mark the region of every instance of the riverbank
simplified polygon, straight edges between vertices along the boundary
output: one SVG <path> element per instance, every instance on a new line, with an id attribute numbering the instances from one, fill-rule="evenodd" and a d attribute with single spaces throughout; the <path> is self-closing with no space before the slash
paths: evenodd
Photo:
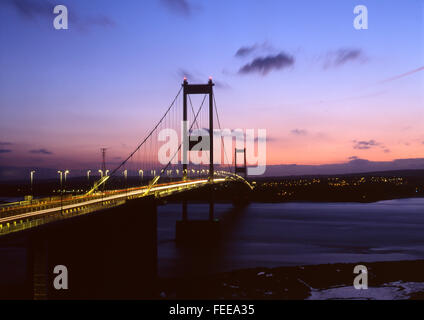
<path id="1" fill-rule="evenodd" d="M 299 266 L 293 267 L 263 268 L 255 268 L 239 270 L 201 277 L 163 278 L 159 280 L 159 290 L 162 299 L 267 299 L 271 300 L 336 299 L 415 299 L 424 300 L 424 260 L 414 260 L 412 261 L 396 261 L 345 263 Z M 353 268 L 359 264 L 366 266 L 368 270 L 368 290 L 356 290 L 353 286 L 354 275 Z"/>

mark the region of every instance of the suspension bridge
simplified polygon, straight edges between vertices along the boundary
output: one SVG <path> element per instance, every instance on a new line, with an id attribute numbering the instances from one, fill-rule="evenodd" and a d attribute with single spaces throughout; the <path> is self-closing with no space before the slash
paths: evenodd
<path id="1" fill-rule="evenodd" d="M 220 233 L 220 223 L 214 216 L 215 195 L 221 190 L 232 199 L 244 194 L 245 200 L 252 187 L 246 179 L 246 160 L 244 156 L 244 166 L 228 158 L 232 153 L 232 146 L 226 148 L 223 137 L 214 135 L 214 119 L 221 129 L 212 78 L 206 84 L 189 84 L 185 78 L 180 89 L 159 120 L 125 159 L 110 171 L 103 165 L 98 179 L 83 193 L 68 195 L 61 184 L 60 193 L 44 198 L 34 199 L 27 202 L 0 206 L 0 253 L 15 251 L 22 252 L 24 258 L 16 260 L 16 256 L 2 261 L 0 278 L 7 277 L 5 281 L 0 281 L 0 298 L 50 299 L 145 298 L 156 298 L 158 252 L 157 247 L 157 206 L 169 199 L 181 202 L 181 220 L 176 221 L 176 245 L 201 245 L 200 250 L 207 254 L 208 245 L 215 245 Z M 209 214 L 202 220 L 188 220 L 188 203 L 193 195 L 202 195 L 209 205 Z M 55 277 L 54 271 L 57 265 L 65 266 L 69 272 L 69 289 L 57 291 L 53 285 Z M 17 269 L 25 271 L 25 282 L 9 285 L 7 268 L 13 274 Z M 172 134 L 177 137 L 178 143 L 173 147 L 163 151 Z M 127 183 L 127 177 L 139 178 L 137 185 Z M 245 150 L 235 149 L 235 156 Z M 222 147 L 220 152 L 213 152 L 217 146 Z M 217 162 L 225 164 L 217 166 Z"/>
<path id="2" fill-rule="evenodd" d="M 222 136 L 215 137 L 215 142 L 223 146 L 218 162 L 228 164 L 218 169 L 214 168 L 214 136 L 214 120 L 216 120 L 219 128 L 221 127 L 216 101 L 213 90 L 214 84 L 211 77 L 207 84 L 189 84 L 185 77 L 182 86 L 163 115 L 136 147 L 121 163 L 112 170 L 98 170 L 101 174 L 100 179 L 96 181 L 90 190 L 84 194 L 65 196 L 61 187 L 61 195 L 52 197 L 33 200 L 29 203 L 21 204 L 4 205 L 0 207 L 0 236 L 8 233 L 21 231 L 48 223 L 121 205 L 130 200 L 153 196 L 157 198 L 161 198 L 199 188 L 211 188 L 211 206 L 209 220 L 213 219 L 213 185 L 241 181 L 251 188 L 249 184 L 239 173 L 246 173 L 245 168 L 239 168 L 233 173 L 231 169 L 232 160 L 227 159 L 230 153 L 223 144 Z M 170 132 L 181 133 L 177 140 L 181 142 L 176 150 L 168 150 L 168 154 L 163 155 L 170 160 L 161 167 L 158 157 L 163 146 L 164 132 Z M 114 181 L 139 174 L 141 185 L 110 190 L 107 185 L 114 185 Z M 205 161 L 189 168 L 189 155 L 194 153 L 207 155 Z M 191 95 L 201 96 L 200 105 L 196 110 Z M 206 141 L 206 149 L 196 149 L 196 143 Z M 187 219 L 186 206 L 183 202 L 183 220 Z M 204 107 L 208 97 L 209 103 L 209 108 Z M 200 132 L 196 137 L 195 132 Z"/>

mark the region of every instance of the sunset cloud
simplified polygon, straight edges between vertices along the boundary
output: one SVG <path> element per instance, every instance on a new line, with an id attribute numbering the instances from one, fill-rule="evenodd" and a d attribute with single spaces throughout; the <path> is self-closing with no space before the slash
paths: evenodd
<path id="1" fill-rule="evenodd" d="M 29 152 L 33 154 L 37 154 L 48 155 L 54 154 L 52 152 L 42 148 L 43 149 L 30 150 Z"/>
<path id="2" fill-rule="evenodd" d="M 291 133 L 294 135 L 307 135 L 307 131 L 303 129 L 294 129 L 290 131 L 292 132 Z"/>
<path id="3" fill-rule="evenodd" d="M 324 60 L 324 66 L 323 64 L 324 69 L 332 67 L 339 67 L 348 63 L 353 62 L 365 62 L 367 59 L 361 49 L 339 49 L 339 50 L 328 52 Z"/>
<path id="4" fill-rule="evenodd" d="M 243 74 L 258 73 L 262 75 L 267 75 L 270 71 L 275 70 L 280 70 L 294 65 L 295 61 L 294 57 L 291 56 L 283 52 L 279 53 L 281 54 L 275 55 L 270 55 L 262 57 L 255 58 L 252 62 L 245 65 L 239 70 L 238 74 Z"/>
<path id="5" fill-rule="evenodd" d="M 267 42 L 265 42 L 261 44 L 256 43 L 252 45 L 243 46 L 239 48 L 235 54 L 235 57 L 242 58 L 250 55 L 255 52 L 260 51 L 268 51 L 266 52 L 274 51 L 273 47 Z"/>
<path id="6" fill-rule="evenodd" d="M 374 140 L 363 141 L 359 141 L 353 140 L 354 144 L 353 148 L 355 149 L 364 150 L 370 149 L 374 147 L 376 147 L 382 145 Z"/>

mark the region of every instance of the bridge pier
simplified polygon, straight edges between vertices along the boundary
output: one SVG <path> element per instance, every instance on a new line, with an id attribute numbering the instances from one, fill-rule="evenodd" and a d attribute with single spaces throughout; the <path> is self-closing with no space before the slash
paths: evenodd
<path id="1" fill-rule="evenodd" d="M 141 198 L 129 201 L 121 206 L 102 210 L 79 216 L 54 222 L 0 239 L 0 247 L 17 246 L 12 243 L 20 243 L 21 248 L 26 250 L 26 281 L 25 288 L 15 287 L 17 291 L 15 298 L 24 299 L 157 299 L 157 219 L 156 200 L 152 198 Z M 60 274 L 54 274 L 55 267 L 61 265 L 67 268 L 68 283 L 68 289 L 58 289 L 54 287 L 54 279 Z"/>
<path id="2" fill-rule="evenodd" d="M 211 184 L 209 188 L 209 219 L 205 220 L 189 220 L 188 217 L 187 206 L 188 202 L 186 196 L 184 196 L 182 204 L 182 220 L 176 222 L 176 242 L 179 244 L 189 244 L 194 245 L 198 243 L 201 244 L 212 243 L 219 240 L 221 233 L 220 221 L 214 218 L 214 206 L 213 185 Z"/>

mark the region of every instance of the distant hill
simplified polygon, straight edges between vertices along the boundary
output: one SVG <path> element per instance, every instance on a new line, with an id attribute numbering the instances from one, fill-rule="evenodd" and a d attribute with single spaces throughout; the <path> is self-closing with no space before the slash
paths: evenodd
<path id="1" fill-rule="evenodd" d="M 344 163 L 336 164 L 312 165 L 298 165 L 294 164 L 276 165 L 268 165 L 266 169 L 265 175 L 260 177 L 276 177 L 299 176 L 310 176 L 325 175 L 371 173 L 392 171 L 396 171 L 400 172 L 404 170 L 424 170 L 424 158 L 408 159 L 401 159 L 384 162 L 377 162 L 356 158 L 352 160 Z M 29 179 L 31 170 L 36 170 L 36 179 L 54 179 L 58 177 L 57 170 L 59 169 L 45 168 L 15 167 L 11 166 L 0 166 L 0 181 L 16 181 Z M 86 169 L 81 170 L 71 169 L 71 177 L 86 176 Z M 98 175 L 97 171 L 91 174 Z M 255 176 L 250 177 L 255 179 Z M 402 172 L 406 174 L 408 172 Z"/>
<path id="2" fill-rule="evenodd" d="M 415 159 L 401 159 L 385 162 L 377 162 L 361 159 L 354 159 L 346 163 L 317 165 L 271 165 L 266 168 L 265 176 L 269 177 L 276 176 L 294 176 L 317 175 L 351 174 L 356 173 L 378 172 L 402 170 L 424 170 L 424 158 L 417 158 Z"/>

